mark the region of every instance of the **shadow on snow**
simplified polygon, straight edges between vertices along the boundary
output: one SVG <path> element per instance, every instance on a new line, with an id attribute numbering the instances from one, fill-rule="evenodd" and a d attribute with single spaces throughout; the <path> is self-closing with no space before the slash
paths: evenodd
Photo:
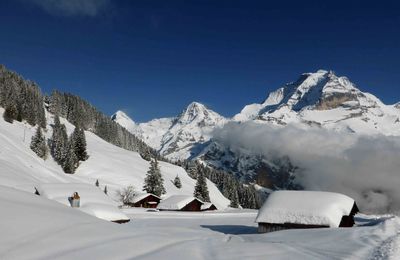
<path id="1" fill-rule="evenodd" d="M 202 228 L 206 228 L 216 232 L 222 233 L 228 235 L 239 235 L 256 234 L 258 233 L 257 228 L 257 227 L 248 226 L 240 225 L 201 225 Z"/>

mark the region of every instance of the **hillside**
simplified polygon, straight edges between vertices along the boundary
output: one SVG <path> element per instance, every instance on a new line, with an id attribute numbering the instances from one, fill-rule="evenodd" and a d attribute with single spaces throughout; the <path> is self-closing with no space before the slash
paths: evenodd
<path id="1" fill-rule="evenodd" d="M 89 131 L 85 131 L 88 148 L 89 159 L 81 164 L 74 175 L 67 175 L 63 173 L 61 167 L 55 163 L 51 157 L 44 161 L 38 157 L 29 148 L 31 137 L 36 129 L 27 124 L 14 121 L 13 125 L 0 118 L 0 144 L 2 148 L 0 155 L 0 160 L 2 167 L 0 167 L 0 181 L 1 185 L 13 187 L 31 192 L 33 192 L 35 184 L 42 183 L 69 182 L 80 182 L 94 184 L 97 178 L 102 188 L 107 185 L 110 196 L 115 197 L 115 191 L 132 184 L 140 193 L 143 183 L 144 177 L 149 167 L 149 162 L 142 159 L 138 153 L 126 150 L 113 145 L 105 141 Z M 164 178 L 167 195 L 178 194 L 192 195 L 194 190 L 195 180 L 189 177 L 185 171 L 181 168 L 164 162 L 160 162 L 161 172 Z M 208 181 L 208 185 L 212 202 L 220 208 L 225 208 L 230 202 L 220 193 L 213 183 Z M 177 189 L 171 182 L 177 175 L 179 175 L 182 183 L 182 189 Z M 73 132 L 73 126 L 64 119 L 60 120 L 66 124 L 69 133 Z M 51 137 L 51 126 L 48 124 L 46 136 Z M 47 123 L 52 122 L 52 115 L 47 113 Z M 4 110 L 0 108 L 1 114 Z"/>

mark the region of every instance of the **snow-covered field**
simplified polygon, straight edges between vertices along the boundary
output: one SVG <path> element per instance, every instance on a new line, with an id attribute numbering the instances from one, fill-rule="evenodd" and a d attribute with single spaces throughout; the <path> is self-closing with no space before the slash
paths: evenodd
<path id="1" fill-rule="evenodd" d="M 358 227 L 346 229 L 291 230 L 259 235 L 254 221 L 257 212 L 240 210 L 223 212 L 190 213 L 174 212 L 148 212 L 136 209 L 128 209 L 124 212 L 133 219 L 128 224 L 120 225 L 97 219 L 77 210 L 29 193 L 6 187 L 0 185 L 0 206 L 3 210 L 0 219 L 0 259 L 397 259 L 398 250 L 400 243 L 400 218 L 387 216 L 378 217 L 358 216 Z"/>

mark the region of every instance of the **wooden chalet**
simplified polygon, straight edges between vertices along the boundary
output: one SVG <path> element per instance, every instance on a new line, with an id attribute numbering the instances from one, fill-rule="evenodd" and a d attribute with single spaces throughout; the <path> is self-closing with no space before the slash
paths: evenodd
<path id="1" fill-rule="evenodd" d="M 147 193 L 143 194 L 139 194 L 134 198 L 133 203 L 132 203 L 129 205 L 133 207 L 150 208 L 157 208 L 157 207 L 161 200 L 161 198 L 153 194 Z"/>
<path id="2" fill-rule="evenodd" d="M 204 203 L 198 199 L 190 196 L 180 195 L 173 195 L 161 201 L 159 205 L 156 207 L 161 211 L 201 211 L 201 208 Z"/>

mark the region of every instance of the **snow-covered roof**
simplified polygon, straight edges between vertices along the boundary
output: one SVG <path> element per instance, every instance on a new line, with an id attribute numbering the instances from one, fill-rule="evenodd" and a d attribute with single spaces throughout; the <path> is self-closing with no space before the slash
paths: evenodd
<path id="1" fill-rule="evenodd" d="M 320 225 L 332 227 L 339 227 L 342 217 L 350 214 L 355 202 L 348 196 L 341 194 L 329 192 L 303 191 L 275 191 L 269 196 L 267 200 L 259 211 L 256 222 L 261 223 L 282 224 L 289 223 L 293 224 L 316 225 Z"/>
<path id="2" fill-rule="evenodd" d="M 205 203 L 201 206 L 201 210 L 206 210 L 212 207 L 214 205 L 212 203 L 208 202 L 203 202 Z"/>
<path id="3" fill-rule="evenodd" d="M 173 195 L 161 201 L 157 208 L 163 210 L 180 210 L 194 200 L 198 200 L 199 202 L 203 203 L 202 201 L 196 198 L 191 196 L 181 195 Z"/>
<path id="4" fill-rule="evenodd" d="M 80 206 L 78 209 L 88 214 L 98 218 L 110 221 L 129 220 L 129 218 L 118 209 L 117 204 L 106 195 L 97 186 L 81 183 L 50 183 L 46 184 L 41 184 L 35 187 L 40 195 L 47 198 L 58 202 L 67 206 L 71 206 L 68 199 L 74 192 L 78 192 L 80 199 Z"/>
<path id="5" fill-rule="evenodd" d="M 140 193 L 142 194 L 138 194 L 134 197 L 133 202 L 134 203 L 136 203 L 142 200 L 151 195 L 152 196 L 156 197 L 156 198 L 160 199 L 159 197 L 153 194 L 149 193 Z"/>

